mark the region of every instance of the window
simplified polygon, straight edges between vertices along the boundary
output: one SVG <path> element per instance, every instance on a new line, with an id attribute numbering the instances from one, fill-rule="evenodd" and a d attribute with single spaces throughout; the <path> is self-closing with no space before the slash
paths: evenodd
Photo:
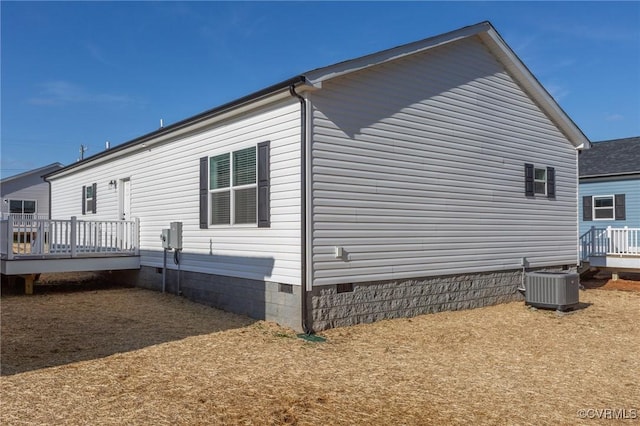
<path id="1" fill-rule="evenodd" d="M 256 224 L 257 218 L 256 147 L 251 147 L 229 153 L 211 157 L 209 164 L 209 187 L 211 195 L 210 202 L 211 209 L 210 224 L 214 225 L 229 224 Z"/>
<path id="2" fill-rule="evenodd" d="M 613 195 L 605 195 L 583 196 L 583 221 L 602 220 L 625 220 L 626 216 L 625 211 L 625 194 L 617 194 Z"/>
<path id="3" fill-rule="evenodd" d="M 546 169 L 538 168 L 534 168 L 534 193 L 537 194 L 546 195 L 547 176 Z"/>
<path id="4" fill-rule="evenodd" d="M 205 229 L 212 225 L 226 225 L 255 224 L 259 227 L 270 227 L 270 141 L 265 141 L 251 147 L 211 157 L 203 157 L 199 159 L 200 172 L 199 187 L 199 202 L 200 228 Z"/>
<path id="5" fill-rule="evenodd" d="M 9 200 L 9 212 L 13 214 L 36 214 L 36 201 L 28 200 Z"/>
<path id="6" fill-rule="evenodd" d="M 593 218 L 596 220 L 601 220 L 606 219 L 610 220 L 614 219 L 614 196 L 593 196 Z"/>
<path id="7" fill-rule="evenodd" d="M 83 186 L 82 191 L 82 214 L 96 213 L 97 209 L 97 199 L 96 195 L 97 189 L 97 183 L 91 184 L 93 185 Z"/>
<path id="8" fill-rule="evenodd" d="M 552 167 L 535 167 L 533 164 L 525 163 L 525 195 L 529 197 L 533 197 L 539 194 L 548 198 L 555 198 L 555 169 Z"/>

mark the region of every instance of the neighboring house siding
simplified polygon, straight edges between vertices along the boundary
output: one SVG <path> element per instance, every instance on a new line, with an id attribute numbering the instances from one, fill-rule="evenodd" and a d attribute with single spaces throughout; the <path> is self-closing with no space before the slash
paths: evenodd
<path id="1" fill-rule="evenodd" d="M 575 266 L 577 229 L 576 212 L 576 150 L 511 78 L 476 37 L 326 82 L 321 90 L 312 94 L 313 234 L 313 285 L 432 276 L 519 268 L 522 256 L 534 267 L 568 264 Z M 556 199 L 524 196 L 524 163 L 556 168 Z M 345 259 L 335 259 L 335 246 L 345 248 Z"/>
<path id="2" fill-rule="evenodd" d="M 622 227 L 626 226 L 634 228 L 640 228 L 640 177 L 632 179 L 594 181 L 586 180 L 582 180 L 579 186 L 580 198 L 579 207 L 580 229 L 580 236 L 589 230 L 592 226 L 600 228 L 609 226 L 616 227 Z M 583 221 L 583 212 L 582 197 L 587 196 L 607 196 L 617 194 L 625 194 L 625 220 L 599 220 Z"/>
<path id="3" fill-rule="evenodd" d="M 48 215 L 49 211 L 49 187 L 48 183 L 42 181 L 42 178 L 38 178 L 40 182 L 24 188 L 18 189 L 12 192 L 5 192 L 3 188 L 2 201 L 2 213 L 9 213 L 9 202 L 5 203 L 4 200 L 36 200 L 36 213 L 39 215 Z"/>
<path id="4" fill-rule="evenodd" d="M 298 101 L 292 98 L 277 104 L 263 107 L 256 112 L 223 122 L 172 141 L 141 150 L 136 153 L 78 171 L 69 176 L 52 179 L 54 218 L 76 216 L 80 219 L 118 220 L 118 190 L 108 189 L 109 180 L 129 178 L 131 183 L 131 216 L 140 219 L 141 264 L 145 266 L 162 267 L 161 230 L 174 221 L 183 221 L 183 248 L 181 268 L 189 271 L 292 284 L 300 284 L 300 113 Z M 199 228 L 199 157 L 213 156 L 256 145 L 264 141 L 270 141 L 271 171 L 271 228 L 260 228 L 249 226 Z M 81 216 L 81 187 L 97 182 L 97 213 Z M 175 269 L 172 258 L 169 265 Z"/>
<path id="5" fill-rule="evenodd" d="M 36 201 L 36 214 L 43 216 L 48 216 L 50 208 L 49 189 L 49 184 L 43 179 L 43 175 L 62 168 L 62 164 L 58 163 L 53 164 L 29 171 L 22 174 L 13 176 L 0 180 L 0 197 L 2 201 L 0 204 L 0 211 L 3 215 L 9 213 L 10 209 L 10 200 L 23 200 Z"/>

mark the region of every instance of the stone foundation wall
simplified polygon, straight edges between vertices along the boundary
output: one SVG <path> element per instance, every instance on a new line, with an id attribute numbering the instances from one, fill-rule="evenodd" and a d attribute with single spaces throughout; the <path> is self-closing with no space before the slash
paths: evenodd
<path id="1" fill-rule="evenodd" d="M 186 271 L 180 271 L 180 294 L 190 300 L 230 312 L 248 316 L 255 319 L 273 321 L 297 330 L 301 330 L 300 297 L 300 286 L 281 284 L 276 282 L 255 280 Z M 139 271 L 130 272 L 122 279 L 137 286 L 162 292 L 162 269 L 158 268 L 142 266 Z M 165 291 L 174 294 L 178 293 L 178 270 L 167 270 L 166 276 Z"/>
<path id="2" fill-rule="evenodd" d="M 492 272 L 373 282 L 319 286 L 308 293 L 308 323 L 314 331 L 387 319 L 407 317 L 449 310 L 469 309 L 524 299 L 518 289 L 522 284 L 522 270 Z M 271 282 L 183 271 L 180 277 L 180 294 L 193 301 L 231 312 L 274 322 L 301 331 L 300 287 Z M 162 290 L 162 269 L 142 266 L 140 271 L 128 271 L 120 278 L 121 282 L 158 291 Z M 166 292 L 174 294 L 178 292 L 178 271 L 168 269 L 166 277 Z M 548 271 L 569 270 L 560 266 L 556 268 L 543 268 Z"/>
<path id="3" fill-rule="evenodd" d="M 522 270 L 507 271 L 433 277 L 380 282 L 355 283 L 351 286 L 338 285 L 317 287 L 310 294 L 311 310 L 310 315 L 314 331 L 319 331 L 330 328 L 353 325 L 359 323 L 368 323 L 384 319 L 407 317 L 448 310 L 468 309 L 524 299 L 517 289 L 522 284 Z"/>

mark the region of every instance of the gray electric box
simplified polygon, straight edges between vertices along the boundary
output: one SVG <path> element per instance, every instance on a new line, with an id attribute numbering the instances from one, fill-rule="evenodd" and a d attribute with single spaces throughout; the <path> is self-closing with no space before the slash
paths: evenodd
<path id="1" fill-rule="evenodd" d="M 170 222 L 169 244 L 170 248 L 180 250 L 182 249 L 182 222 Z"/>
<path id="2" fill-rule="evenodd" d="M 162 242 L 162 247 L 166 249 L 170 249 L 171 248 L 170 243 L 170 229 L 162 229 L 162 232 L 160 238 Z"/>

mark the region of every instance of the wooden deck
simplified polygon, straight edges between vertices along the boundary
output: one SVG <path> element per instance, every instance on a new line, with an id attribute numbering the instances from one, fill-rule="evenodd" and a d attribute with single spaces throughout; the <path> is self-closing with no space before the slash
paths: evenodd
<path id="1" fill-rule="evenodd" d="M 133 269 L 140 269 L 139 252 L 139 220 L 127 221 L 84 221 L 73 217 L 68 220 L 36 219 L 10 215 L 6 220 L 0 220 L 0 272 L 4 275 L 18 275 L 23 277 L 26 283 L 25 287 L 28 294 L 32 292 L 33 280 L 36 274 L 55 272 L 70 272 Z"/>
<path id="2" fill-rule="evenodd" d="M 614 227 L 600 228 L 593 227 L 581 236 L 579 244 L 582 262 L 588 263 L 589 267 L 610 270 L 616 272 L 626 271 L 635 272 L 640 272 L 640 228 L 612 228 Z"/>

